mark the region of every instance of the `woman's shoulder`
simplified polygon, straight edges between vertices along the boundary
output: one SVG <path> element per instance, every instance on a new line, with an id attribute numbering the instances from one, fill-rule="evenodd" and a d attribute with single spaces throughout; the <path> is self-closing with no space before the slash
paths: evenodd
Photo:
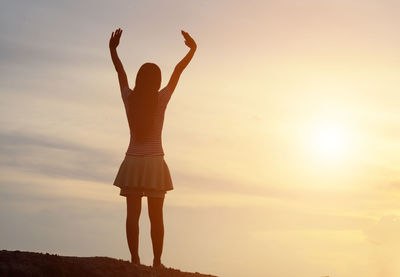
<path id="1" fill-rule="evenodd" d="M 167 87 L 164 88 L 159 91 L 159 95 L 158 97 L 160 104 L 165 104 L 165 106 L 168 102 L 170 98 L 172 93 L 171 92 L 169 88 Z"/>
<path id="2" fill-rule="evenodd" d="M 124 99 L 124 100 L 128 98 L 133 92 L 133 90 L 132 90 L 128 87 L 127 86 L 121 89 L 122 98 Z"/>

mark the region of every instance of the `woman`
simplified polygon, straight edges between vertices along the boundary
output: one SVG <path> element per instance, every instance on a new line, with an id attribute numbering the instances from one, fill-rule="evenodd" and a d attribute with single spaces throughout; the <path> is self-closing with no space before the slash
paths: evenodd
<path id="1" fill-rule="evenodd" d="M 163 213 L 163 203 L 166 192 L 173 189 L 172 181 L 168 167 L 164 159 L 161 137 L 165 110 L 171 96 L 175 89 L 181 74 L 191 60 L 196 50 L 197 46 L 195 42 L 187 32 L 182 31 L 185 43 L 190 49 L 186 55 L 176 66 L 166 87 L 160 90 L 161 80 L 161 72 L 158 66 L 152 63 L 144 63 L 137 73 L 135 86 L 132 91 L 128 85 L 127 77 L 116 50 L 122 33 L 122 29 L 117 29 L 111 35 L 109 46 L 113 63 L 118 74 L 120 89 L 125 108 L 130 130 L 130 142 L 124 159 L 113 184 L 120 188 L 120 195 L 126 197 L 127 207 L 126 232 L 128 244 L 131 255 L 131 263 L 140 264 L 140 259 L 138 253 L 139 225 L 139 219 L 141 211 L 141 196 L 147 196 L 148 204 L 148 209 L 151 225 L 151 236 L 154 256 L 153 267 L 163 267 L 161 260 L 164 234 Z"/>

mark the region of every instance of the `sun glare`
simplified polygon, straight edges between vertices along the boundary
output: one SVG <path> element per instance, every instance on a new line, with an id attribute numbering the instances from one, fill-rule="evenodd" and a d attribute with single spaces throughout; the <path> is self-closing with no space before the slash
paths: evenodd
<path id="1" fill-rule="evenodd" d="M 345 134 L 344 130 L 337 126 L 324 126 L 319 129 L 315 135 L 316 145 L 315 145 L 319 153 L 328 156 L 338 156 L 343 155 L 346 147 L 346 141 Z"/>
<path id="2" fill-rule="evenodd" d="M 343 159 L 350 155 L 351 136 L 349 130 L 346 129 L 344 125 L 331 123 L 324 123 L 320 124 L 315 124 L 308 135 L 310 139 L 312 151 L 319 157 L 325 159 L 332 160 Z"/>

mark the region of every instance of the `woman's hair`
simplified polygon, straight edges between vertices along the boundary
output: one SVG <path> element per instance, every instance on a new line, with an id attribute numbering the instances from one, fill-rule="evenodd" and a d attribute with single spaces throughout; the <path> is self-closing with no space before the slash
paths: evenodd
<path id="1" fill-rule="evenodd" d="M 155 63 L 145 63 L 140 68 L 137 74 L 135 86 L 131 95 L 128 99 L 128 103 L 129 107 L 128 112 L 131 113 L 131 117 L 133 120 L 129 122 L 131 134 L 136 142 L 143 142 L 150 132 L 154 124 L 154 115 L 158 102 L 158 94 L 161 84 L 161 70 Z"/>

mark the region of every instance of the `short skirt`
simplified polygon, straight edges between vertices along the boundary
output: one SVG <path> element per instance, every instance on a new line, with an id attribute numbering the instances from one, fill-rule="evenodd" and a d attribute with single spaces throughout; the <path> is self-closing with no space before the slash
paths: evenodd
<path id="1" fill-rule="evenodd" d="M 126 196 L 130 194 L 137 194 L 141 192 L 145 195 L 149 196 L 153 194 L 165 194 L 167 190 L 172 190 L 173 186 L 170 172 L 163 155 L 153 156 L 140 156 L 126 155 L 120 166 L 113 185 L 117 186 L 121 189 L 120 194 L 122 196 Z"/>

